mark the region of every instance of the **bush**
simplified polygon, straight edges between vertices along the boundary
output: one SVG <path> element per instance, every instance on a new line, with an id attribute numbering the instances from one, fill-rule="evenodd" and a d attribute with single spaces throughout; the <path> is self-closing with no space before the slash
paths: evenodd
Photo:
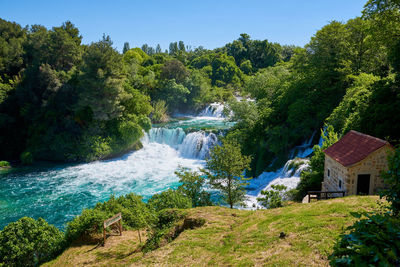
<path id="1" fill-rule="evenodd" d="M 385 197 L 390 204 L 390 210 L 393 212 L 394 216 L 398 216 L 400 213 L 400 147 L 397 147 L 394 151 L 390 152 L 388 156 L 388 172 L 382 173 L 382 177 L 386 185 L 388 185 L 387 189 L 381 192 L 381 198 Z"/>
<path id="2" fill-rule="evenodd" d="M 27 217 L 23 217 L 17 221 L 9 224 L 0 232 L 0 265 L 4 264 L 6 266 L 36 266 L 46 261 L 51 259 L 59 253 L 62 249 L 64 244 L 63 239 L 64 236 L 62 232 L 52 225 L 49 225 L 44 219 L 40 218 L 37 220 Z"/>
<path id="3" fill-rule="evenodd" d="M 155 123 L 167 122 L 169 118 L 168 115 L 168 106 L 167 106 L 165 101 L 163 100 L 159 100 L 154 103 L 153 104 L 153 111 L 151 115 L 152 121 Z"/>
<path id="4" fill-rule="evenodd" d="M 130 193 L 126 195 L 116 198 L 113 196 L 107 201 L 103 203 L 98 203 L 95 208 L 95 210 L 99 210 L 108 214 L 109 217 L 111 217 L 120 212 L 121 212 L 123 220 L 123 227 L 130 229 L 142 229 L 154 224 L 156 220 L 156 216 L 142 200 L 142 197 L 133 193 Z"/>
<path id="5" fill-rule="evenodd" d="M 377 214 L 361 213 L 359 214 L 352 214 L 358 218 L 365 217 L 364 219 L 358 221 L 353 225 L 347 228 L 350 232 L 340 237 L 335 246 L 333 254 L 329 257 L 331 266 L 398 266 L 400 263 L 400 219 L 386 214 Z"/>
<path id="6" fill-rule="evenodd" d="M 67 224 L 66 239 L 70 242 L 75 240 L 83 235 L 86 236 L 90 236 L 96 233 L 100 233 L 103 228 L 103 221 L 119 213 L 122 215 L 122 219 L 123 227 L 127 229 L 141 229 L 155 224 L 157 219 L 156 216 L 147 206 L 142 200 L 142 197 L 133 193 L 132 193 L 116 198 L 112 195 L 109 200 L 103 203 L 97 203 L 93 209 L 87 209 L 82 212 L 80 216 L 74 218 L 74 220 Z"/>
<path id="7" fill-rule="evenodd" d="M 0 161 L 0 167 L 10 167 L 10 163 L 7 161 Z"/>
<path id="8" fill-rule="evenodd" d="M 72 221 L 68 223 L 65 236 L 67 241 L 71 242 L 75 240 L 83 235 L 90 235 L 94 233 L 100 232 L 103 226 L 103 221 L 109 218 L 107 213 L 103 211 L 96 209 L 84 209 L 80 216 L 75 217 Z"/>
<path id="9" fill-rule="evenodd" d="M 156 211 L 160 211 L 164 209 L 171 208 L 185 209 L 193 207 L 192 206 L 192 200 L 181 193 L 175 190 L 170 189 L 161 193 L 153 195 L 149 200 L 148 203 L 149 206 Z"/>
<path id="10" fill-rule="evenodd" d="M 20 159 L 23 165 L 31 165 L 33 162 L 34 161 L 32 153 L 28 151 L 23 152 L 20 156 Z"/>
<path id="11" fill-rule="evenodd" d="M 158 213 L 157 222 L 149 231 L 149 237 L 144 245 L 142 249 L 143 252 L 148 252 L 155 249 L 160 248 L 162 241 L 169 242 L 175 237 L 174 234 L 180 234 L 178 233 L 172 233 L 172 227 L 179 221 L 185 218 L 186 213 L 182 211 L 173 209 L 163 209 Z"/>
<path id="12" fill-rule="evenodd" d="M 273 190 L 262 190 L 261 193 L 264 197 L 257 198 L 257 201 L 260 201 L 264 207 L 271 208 L 275 208 L 282 207 L 283 205 L 283 199 L 285 196 L 285 192 L 284 192 L 287 188 L 286 186 L 282 185 L 271 185 L 272 189 Z"/>

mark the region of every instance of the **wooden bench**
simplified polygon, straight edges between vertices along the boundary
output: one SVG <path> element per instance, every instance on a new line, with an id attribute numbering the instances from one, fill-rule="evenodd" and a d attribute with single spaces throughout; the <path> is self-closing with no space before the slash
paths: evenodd
<path id="1" fill-rule="evenodd" d="M 308 191 L 307 193 L 308 199 L 308 203 L 310 203 L 312 198 L 313 199 L 319 200 L 322 199 L 330 199 L 340 197 L 344 197 L 345 195 L 345 191 Z M 334 194 L 338 194 L 342 196 L 334 196 Z"/>
<path id="2" fill-rule="evenodd" d="M 113 217 L 108 219 L 103 222 L 103 245 L 105 245 L 106 239 L 106 228 L 111 225 L 117 223 L 118 223 L 119 233 L 121 237 L 122 235 L 122 217 L 121 213 L 116 214 L 118 215 L 113 216 Z"/>

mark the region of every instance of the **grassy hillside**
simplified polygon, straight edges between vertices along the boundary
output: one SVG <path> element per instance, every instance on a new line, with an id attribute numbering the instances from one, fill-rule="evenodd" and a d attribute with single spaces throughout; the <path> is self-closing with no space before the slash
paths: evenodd
<path id="1" fill-rule="evenodd" d="M 222 207 L 209 207 L 197 208 L 188 210 L 188 216 L 194 218 L 203 218 L 207 221 L 202 227 L 184 231 L 176 239 L 156 250 L 145 254 L 135 251 L 139 244 L 137 233 L 129 231 L 123 232 L 123 236 L 113 236 L 108 238 L 106 246 L 84 245 L 77 242 L 56 259 L 43 266 L 79 266 L 83 265 L 96 266 L 123 266 L 174 265 L 194 266 L 217 265 L 223 266 L 232 265 L 250 266 L 254 265 L 291 266 L 328 266 L 327 258 L 331 251 L 335 240 L 346 226 L 350 225 L 355 220 L 349 213 L 364 210 L 372 210 L 378 206 L 378 196 L 354 196 L 343 198 L 316 202 L 309 204 L 295 204 L 278 209 L 253 211 L 233 210 Z M 280 238 L 281 231 L 285 233 L 286 237 Z"/>

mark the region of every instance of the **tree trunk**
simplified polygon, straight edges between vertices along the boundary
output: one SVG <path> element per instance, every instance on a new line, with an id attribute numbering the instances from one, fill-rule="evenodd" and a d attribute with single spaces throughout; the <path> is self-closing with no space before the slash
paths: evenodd
<path id="1" fill-rule="evenodd" d="M 142 243 L 141 238 L 140 230 L 138 228 L 137 232 L 138 230 L 138 233 L 140 244 Z"/>
<path id="2" fill-rule="evenodd" d="M 228 199 L 230 206 L 231 209 L 233 209 L 232 193 L 231 192 L 231 176 L 228 176 Z"/>

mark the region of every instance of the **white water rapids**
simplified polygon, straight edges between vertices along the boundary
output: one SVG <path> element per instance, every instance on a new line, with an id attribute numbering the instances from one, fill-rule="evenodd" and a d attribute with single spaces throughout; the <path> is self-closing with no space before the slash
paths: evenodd
<path id="1" fill-rule="evenodd" d="M 195 170 L 204 167 L 205 160 L 211 148 L 218 143 L 218 132 L 233 126 L 225 121 L 222 115 L 223 104 L 213 103 L 202 111 L 199 115 L 173 121 L 164 125 L 154 127 L 142 138 L 143 148 L 137 151 L 128 153 L 121 157 L 108 160 L 79 164 L 37 164 L 33 166 L 17 168 L 4 172 L 0 172 L 0 230 L 9 223 L 25 216 L 36 218 L 41 217 L 60 228 L 65 227 L 65 223 L 71 220 L 85 208 L 92 207 L 98 202 L 107 200 L 111 194 L 118 196 L 133 192 L 143 196 L 145 200 L 155 194 L 170 188 L 176 188 L 179 184 L 179 179 L 174 173 L 180 165 Z M 248 190 L 249 205 L 252 206 L 257 196 L 262 189 L 267 188 L 272 184 L 279 183 L 284 184 L 291 188 L 297 185 L 300 170 L 292 174 L 288 168 L 288 163 L 281 170 L 261 174 L 258 178 L 251 180 Z M 312 151 L 309 140 L 303 145 L 295 149 L 292 156 L 308 156 Z"/>

